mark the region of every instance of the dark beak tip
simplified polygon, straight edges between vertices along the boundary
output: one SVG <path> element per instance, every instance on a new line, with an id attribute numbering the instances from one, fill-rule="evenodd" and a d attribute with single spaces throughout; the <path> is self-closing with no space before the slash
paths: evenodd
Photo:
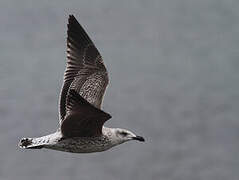
<path id="1" fill-rule="evenodd" d="M 137 136 L 132 139 L 137 140 L 142 142 L 145 142 L 145 139 L 144 138 L 140 136 Z"/>

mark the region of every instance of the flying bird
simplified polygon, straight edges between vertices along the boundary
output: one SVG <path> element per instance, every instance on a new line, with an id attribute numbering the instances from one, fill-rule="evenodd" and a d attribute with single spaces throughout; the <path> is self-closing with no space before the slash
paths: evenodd
<path id="1" fill-rule="evenodd" d="M 103 111 L 101 108 L 103 97 L 109 80 L 107 70 L 100 54 L 96 47 L 83 28 L 72 14 L 68 17 L 67 34 L 67 60 L 62 89 L 60 94 L 59 105 L 59 126 L 56 132 L 45 136 L 33 138 L 22 138 L 19 143 L 19 147 L 26 149 L 39 149 L 44 148 L 74 153 L 88 153 L 104 151 L 122 143 L 132 140 L 144 141 L 144 138 L 136 135 L 132 132 L 128 130 L 119 128 L 109 128 L 104 126 L 104 123 L 111 118 L 111 115 Z"/>

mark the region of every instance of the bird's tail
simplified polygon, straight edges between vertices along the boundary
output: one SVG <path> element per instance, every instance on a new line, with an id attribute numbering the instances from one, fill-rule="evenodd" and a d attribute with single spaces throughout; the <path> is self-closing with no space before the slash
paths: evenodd
<path id="1" fill-rule="evenodd" d="M 44 145 L 35 140 L 37 138 L 22 138 L 19 143 L 20 144 L 18 144 L 20 148 L 27 149 L 39 149 L 43 148 Z"/>

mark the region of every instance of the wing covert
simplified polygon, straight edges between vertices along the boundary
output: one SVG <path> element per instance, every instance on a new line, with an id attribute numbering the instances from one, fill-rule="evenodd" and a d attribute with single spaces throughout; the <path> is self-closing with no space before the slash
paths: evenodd
<path id="1" fill-rule="evenodd" d="M 69 110 L 66 116 L 61 125 L 61 131 L 64 137 L 88 137 L 97 136 L 101 135 L 104 122 L 111 118 L 111 115 L 95 107 L 79 95 L 76 91 L 71 89 L 69 92 L 68 99 L 67 109 Z"/>

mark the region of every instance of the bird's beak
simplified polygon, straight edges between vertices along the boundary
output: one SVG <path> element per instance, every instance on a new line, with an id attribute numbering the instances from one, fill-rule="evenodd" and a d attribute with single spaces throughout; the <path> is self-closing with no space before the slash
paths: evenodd
<path id="1" fill-rule="evenodd" d="M 143 142 L 146 140 L 142 137 L 140 136 L 136 136 L 131 139 L 136 140 Z"/>

